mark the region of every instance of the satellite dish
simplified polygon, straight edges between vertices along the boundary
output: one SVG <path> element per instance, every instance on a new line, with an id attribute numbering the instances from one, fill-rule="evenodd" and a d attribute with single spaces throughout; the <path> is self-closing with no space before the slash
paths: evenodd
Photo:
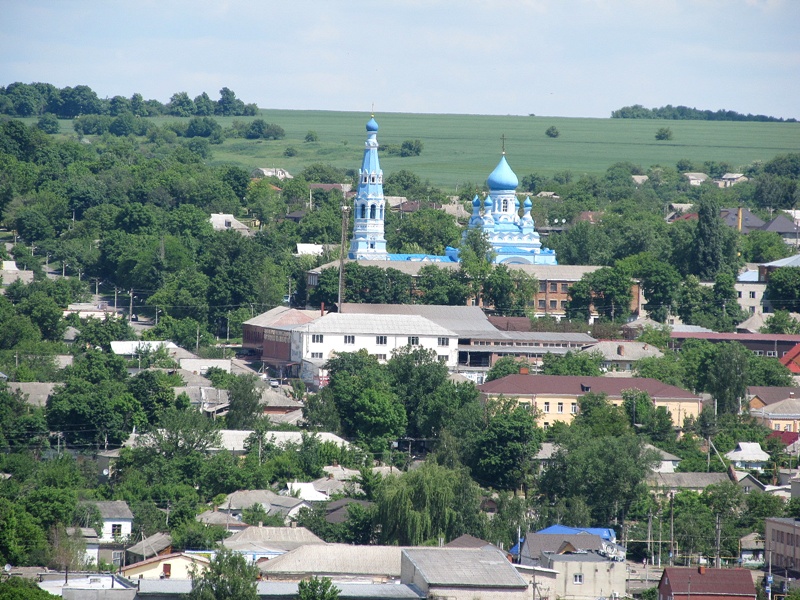
<path id="1" fill-rule="evenodd" d="M 103 469 L 102 474 L 107 477 L 109 474 L 109 469 Z"/>
<path id="2" fill-rule="evenodd" d="M 3 568 L 6 573 L 10 573 L 11 569 L 12 569 L 12 565 L 8 563 L 6 563 Z"/>

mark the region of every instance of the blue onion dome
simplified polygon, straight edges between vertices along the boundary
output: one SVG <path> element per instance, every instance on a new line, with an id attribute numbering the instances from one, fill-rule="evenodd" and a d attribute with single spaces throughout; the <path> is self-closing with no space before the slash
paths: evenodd
<path id="1" fill-rule="evenodd" d="M 476 194 L 473 199 L 472 204 L 473 208 L 480 208 L 481 202 L 479 196 Z"/>
<path id="2" fill-rule="evenodd" d="M 517 177 L 506 161 L 504 154 L 497 166 L 489 176 L 487 182 L 490 190 L 509 190 L 516 189 L 519 182 Z"/>
<path id="3" fill-rule="evenodd" d="M 374 118 L 375 117 L 372 117 L 366 126 L 366 130 L 369 132 L 377 132 L 378 130 L 378 125 Z"/>
<path id="4" fill-rule="evenodd" d="M 487 196 L 484 202 L 484 205 L 485 209 L 490 210 L 492 209 L 494 204 L 493 200 L 491 196 Z"/>
<path id="5" fill-rule="evenodd" d="M 525 201 L 524 203 L 524 207 L 526 211 L 530 211 L 530 210 L 532 207 L 532 202 L 529 196 L 527 196 Z"/>

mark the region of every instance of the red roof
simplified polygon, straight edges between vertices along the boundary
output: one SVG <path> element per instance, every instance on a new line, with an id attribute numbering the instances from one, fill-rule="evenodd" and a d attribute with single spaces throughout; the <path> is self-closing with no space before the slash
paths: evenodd
<path id="1" fill-rule="evenodd" d="M 679 387 L 665 384 L 657 380 L 649 378 L 615 377 L 560 376 L 550 375 L 528 375 L 514 374 L 484 384 L 478 387 L 483 392 L 489 394 L 519 395 L 552 394 L 581 396 L 589 392 L 604 393 L 611 397 L 621 397 L 623 390 L 635 389 L 647 392 L 654 399 L 661 398 L 695 400 L 699 400 L 699 397 Z"/>
<path id="2" fill-rule="evenodd" d="M 788 351 L 784 356 L 779 359 L 781 363 L 789 369 L 793 374 L 800 374 L 800 342 L 795 347 Z"/>
<path id="3" fill-rule="evenodd" d="M 752 577 L 749 570 L 740 568 L 732 569 L 698 568 L 692 567 L 668 567 L 664 569 L 659 587 L 660 590 L 665 583 L 665 579 L 668 579 L 670 588 L 673 593 L 687 594 L 691 584 L 691 594 L 705 594 L 717 596 L 744 597 L 755 598 L 756 592 Z"/>
<path id="4" fill-rule="evenodd" d="M 781 440 L 784 445 L 789 446 L 799 439 L 800 435 L 796 432 L 782 431 L 774 430 L 766 437 L 771 438 L 777 438 Z"/>

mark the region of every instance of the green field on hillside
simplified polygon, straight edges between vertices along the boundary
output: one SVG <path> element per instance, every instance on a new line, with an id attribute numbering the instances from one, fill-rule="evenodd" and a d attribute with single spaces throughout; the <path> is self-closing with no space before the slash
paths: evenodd
<path id="1" fill-rule="evenodd" d="M 629 161 L 645 168 L 657 164 L 673 166 L 679 160 L 727 162 L 735 168 L 757 161 L 766 161 L 779 154 L 800 151 L 800 123 L 782 123 L 559 118 L 553 117 L 379 113 L 375 115 L 380 127 L 378 138 L 381 145 L 398 144 L 407 139 L 420 139 L 425 145 L 421 156 L 404 158 L 381 153 L 382 168 L 386 174 L 402 169 L 411 170 L 437 187 L 449 190 L 466 183 L 483 183 L 499 159 L 503 134 L 509 163 L 520 177 L 533 172 L 548 175 L 567 170 L 578 176 L 587 173 L 601 174 L 614 162 Z M 286 132 L 286 138 L 279 141 L 228 139 L 222 145 L 212 146 L 212 164 L 235 163 L 247 168 L 264 167 L 284 167 L 294 174 L 313 162 L 325 162 L 341 168 L 357 168 L 360 164 L 369 113 L 317 111 L 262 110 L 260 116 L 268 122 L 280 125 Z M 655 141 L 655 131 L 661 127 L 669 127 L 674 134 L 671 141 Z M 253 117 L 216 117 L 224 128 L 234 120 L 250 121 Z M 318 134 L 319 142 L 306 143 L 302 140 L 310 129 Z M 544 132 L 552 124 L 561 132 L 558 138 L 548 138 Z M 298 151 L 296 156 L 286 157 L 283 152 L 290 145 Z M 175 117 L 158 117 L 153 120 L 159 124 L 175 120 Z M 71 122 L 62 122 L 63 132 L 71 131 Z"/>

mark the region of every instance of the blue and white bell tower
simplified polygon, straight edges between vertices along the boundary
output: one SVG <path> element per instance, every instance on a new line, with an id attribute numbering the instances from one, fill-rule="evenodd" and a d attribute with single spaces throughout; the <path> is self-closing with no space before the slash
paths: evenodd
<path id="1" fill-rule="evenodd" d="M 385 203 L 382 182 L 383 174 L 379 164 L 377 135 L 378 125 L 373 116 L 366 125 L 367 135 L 356 197 L 354 203 L 354 219 L 353 234 L 348 255 L 349 259 L 364 260 L 388 260 L 384 230 L 384 219 Z"/>

